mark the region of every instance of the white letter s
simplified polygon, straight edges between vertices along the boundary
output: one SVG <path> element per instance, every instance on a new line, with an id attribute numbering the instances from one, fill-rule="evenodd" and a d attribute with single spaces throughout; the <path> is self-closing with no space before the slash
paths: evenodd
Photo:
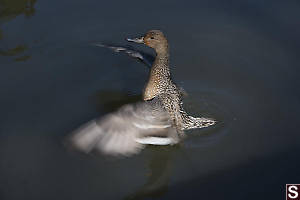
<path id="1" fill-rule="evenodd" d="M 296 199 L 298 197 L 298 193 L 297 190 L 298 190 L 297 186 L 289 186 L 288 190 L 289 192 L 288 196 L 290 197 L 288 198 Z M 291 193 L 295 195 L 293 195 L 289 194 Z"/>

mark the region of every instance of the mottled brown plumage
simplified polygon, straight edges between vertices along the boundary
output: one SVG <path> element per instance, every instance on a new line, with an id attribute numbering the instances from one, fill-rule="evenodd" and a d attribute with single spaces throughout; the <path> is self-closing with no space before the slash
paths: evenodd
<path id="1" fill-rule="evenodd" d="M 181 89 L 177 87 L 175 83 L 173 82 L 170 74 L 169 61 L 169 49 L 168 42 L 166 38 L 163 33 L 159 30 L 151 30 L 142 37 L 131 40 L 138 43 L 143 43 L 150 47 L 154 49 L 156 53 L 156 57 L 154 62 L 151 68 L 148 80 L 143 95 L 145 100 L 150 100 L 155 97 L 159 98 L 162 102 L 163 106 L 169 114 L 172 122 L 178 133 L 180 137 L 184 136 L 183 130 L 193 128 L 199 127 L 203 127 L 203 118 L 195 118 L 187 114 L 183 108 L 182 95 Z M 213 120 L 207 120 L 207 126 L 214 124 L 216 122 Z"/>

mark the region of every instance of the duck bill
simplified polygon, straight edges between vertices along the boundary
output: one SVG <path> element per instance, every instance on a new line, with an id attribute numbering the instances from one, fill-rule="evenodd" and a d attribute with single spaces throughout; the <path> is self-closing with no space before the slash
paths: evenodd
<path id="1" fill-rule="evenodd" d="M 126 40 L 129 42 L 133 42 L 137 43 L 144 44 L 144 37 L 141 37 L 137 38 L 132 38 L 134 39 L 127 38 Z"/>

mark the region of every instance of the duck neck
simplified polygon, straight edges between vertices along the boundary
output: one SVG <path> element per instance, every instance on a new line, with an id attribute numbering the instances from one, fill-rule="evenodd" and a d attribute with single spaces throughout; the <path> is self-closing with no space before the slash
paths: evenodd
<path id="1" fill-rule="evenodd" d="M 165 76 L 169 77 L 170 76 L 169 61 L 169 53 L 168 48 L 164 48 L 163 50 L 157 51 L 156 52 L 157 55 L 153 64 L 151 71 L 153 73 L 160 76 Z"/>

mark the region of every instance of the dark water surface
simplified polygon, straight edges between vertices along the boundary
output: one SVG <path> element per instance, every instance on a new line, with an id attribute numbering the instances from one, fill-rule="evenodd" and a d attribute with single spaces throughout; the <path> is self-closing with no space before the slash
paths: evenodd
<path id="1" fill-rule="evenodd" d="M 235 199 L 285 199 L 285 183 L 300 183 L 300 135 L 299 131 L 300 99 L 299 91 L 300 43 L 300 1 L 281 1 L 241 0 L 223 1 L 219 0 L 187 2 L 163 1 L 106 1 L 88 0 L 84 1 L 0 0 L 0 140 L 0 200 L 17 199 L 73 199 Z M 115 159 L 93 155 L 85 155 L 67 150 L 63 144 L 64 138 L 82 123 L 111 111 L 121 105 L 139 99 L 149 69 L 125 55 L 114 53 L 106 49 L 89 46 L 91 40 L 126 45 L 125 37 L 139 35 L 153 28 L 163 30 L 169 39 L 173 78 L 190 94 L 185 103 L 187 110 L 194 115 L 214 117 L 220 122 L 214 127 L 190 132 L 183 144 L 170 147 L 148 147 L 138 155 L 123 159 Z M 148 48 L 138 47 L 145 51 L 152 53 Z"/>

